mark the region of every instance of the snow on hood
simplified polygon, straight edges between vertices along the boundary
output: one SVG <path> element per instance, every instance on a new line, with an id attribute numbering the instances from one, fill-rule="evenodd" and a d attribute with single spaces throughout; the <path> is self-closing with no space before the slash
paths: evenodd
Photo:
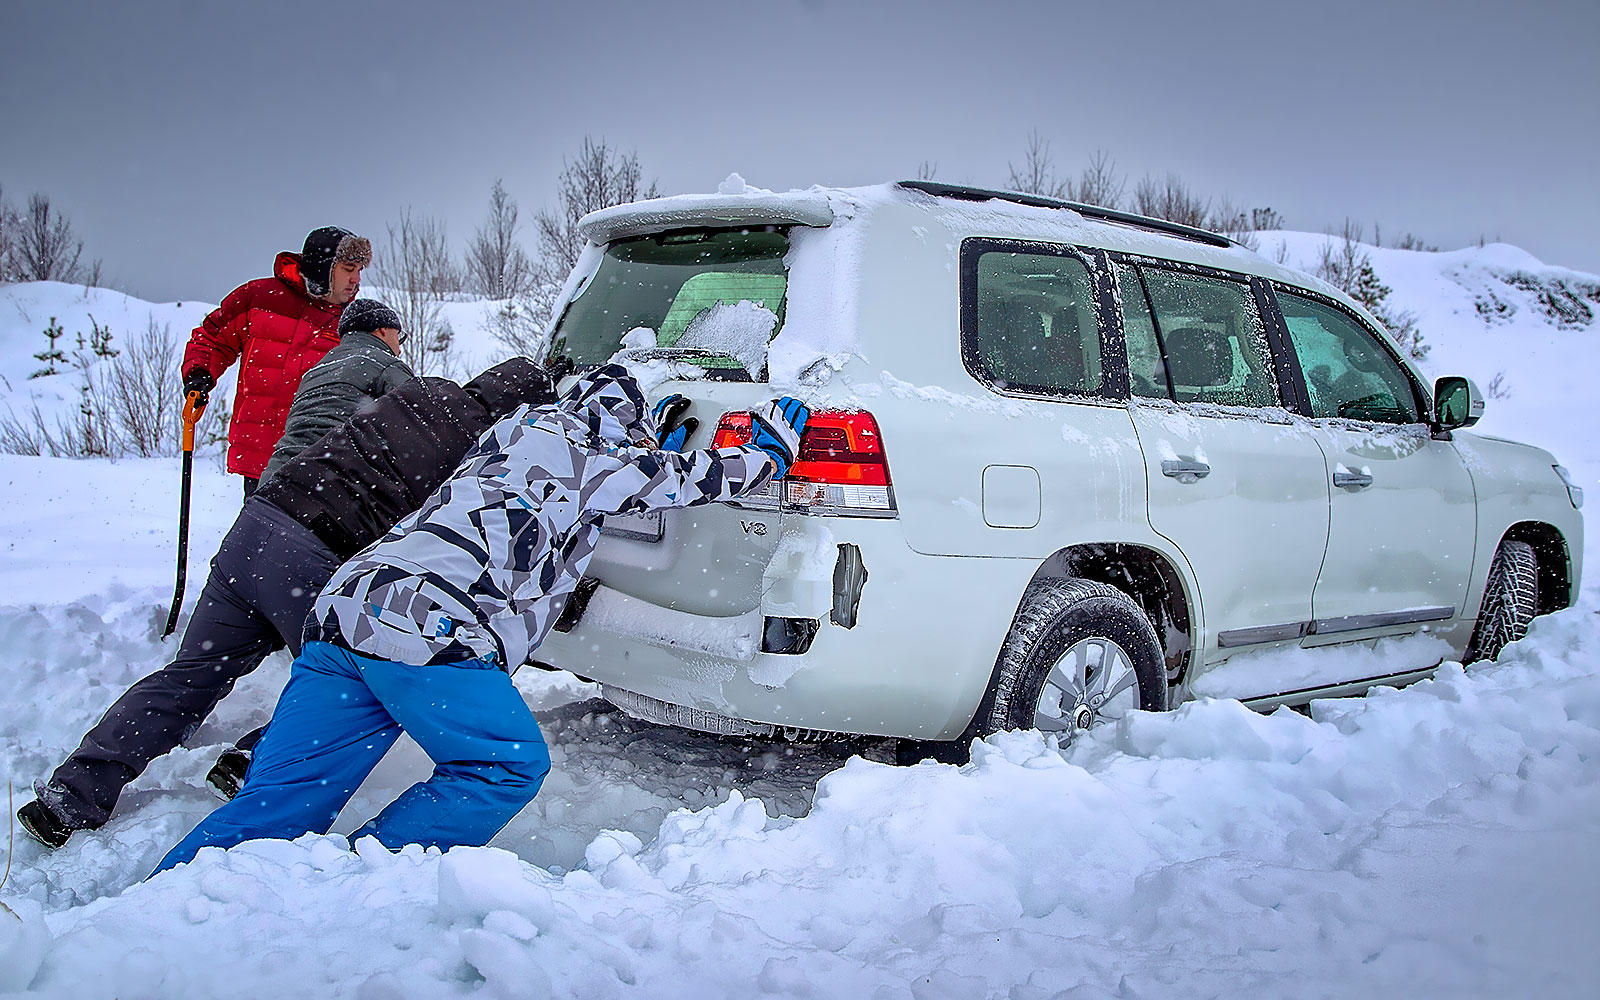
<path id="1" fill-rule="evenodd" d="M 612 445 L 624 445 L 646 442 L 652 437 L 653 429 L 647 421 L 648 405 L 638 380 L 623 364 L 610 363 L 579 376 L 558 401 L 557 407 L 586 423 L 591 436 Z"/>

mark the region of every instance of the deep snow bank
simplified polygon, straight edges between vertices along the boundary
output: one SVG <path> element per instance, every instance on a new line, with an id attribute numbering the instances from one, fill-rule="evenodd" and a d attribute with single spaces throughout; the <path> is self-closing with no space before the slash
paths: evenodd
<path id="1" fill-rule="evenodd" d="M 1194 703 L 1167 715 L 1139 715 L 1061 752 L 1034 734 L 1002 735 L 979 747 L 972 765 L 895 767 L 855 759 L 821 781 L 809 816 L 777 820 L 735 792 L 722 805 L 671 814 L 647 846 L 631 833 L 601 834 L 588 847 L 582 869 L 558 875 L 496 848 L 390 855 L 368 841 L 352 853 L 339 838 L 313 837 L 203 852 L 196 862 L 113 897 L 55 912 L 33 991 L 50 996 L 352 995 L 361 997 L 518 996 L 861 996 L 958 997 L 1312 995 L 1587 996 L 1600 960 L 1586 942 L 1600 874 L 1588 848 L 1600 826 L 1600 684 L 1589 651 L 1600 646 L 1600 620 L 1587 607 L 1546 619 L 1498 665 L 1359 700 L 1318 703 L 1310 718 L 1284 710 L 1263 718 L 1227 701 Z"/>

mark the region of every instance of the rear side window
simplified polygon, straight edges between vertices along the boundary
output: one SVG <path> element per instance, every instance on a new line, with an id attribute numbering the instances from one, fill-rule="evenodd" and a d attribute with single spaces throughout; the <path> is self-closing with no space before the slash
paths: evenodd
<path id="1" fill-rule="evenodd" d="M 1055 395 L 1099 396 L 1106 387 L 1100 333 L 1089 270 L 1082 260 L 1072 255 L 988 250 L 977 254 L 973 286 L 976 304 L 963 328 L 963 354 L 973 374 L 1000 390 Z"/>
<path id="2" fill-rule="evenodd" d="M 767 345 L 781 326 L 786 292 L 788 237 L 783 229 L 759 229 L 682 231 L 616 241 L 606 246 L 598 269 L 579 289 L 556 325 L 552 350 L 569 355 L 578 366 L 604 363 L 622 348 L 624 336 L 636 356 L 668 358 L 697 364 L 713 377 L 747 380 L 764 376 Z"/>
<path id="3" fill-rule="evenodd" d="M 1377 335 L 1345 313 L 1329 305 L 1279 288 L 1275 292 L 1303 373 L 1314 417 L 1332 417 L 1397 424 L 1419 423 L 1420 414 L 1412 381 L 1402 366 L 1382 344 Z"/>
<path id="4" fill-rule="evenodd" d="M 1245 407 L 1279 406 L 1280 400 L 1266 332 L 1247 282 L 1183 273 L 1149 266 L 1140 268 L 1154 313 L 1156 331 L 1165 355 L 1173 398 L 1178 402 L 1196 402 Z M 1154 395 L 1166 395 L 1163 386 L 1148 386 Z"/>

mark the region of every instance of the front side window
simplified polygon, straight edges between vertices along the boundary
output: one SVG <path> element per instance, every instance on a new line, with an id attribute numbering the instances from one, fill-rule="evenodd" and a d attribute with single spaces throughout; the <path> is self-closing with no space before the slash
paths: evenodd
<path id="1" fill-rule="evenodd" d="M 1181 403 L 1196 402 L 1245 407 L 1278 406 L 1280 402 L 1266 332 L 1247 282 L 1190 274 L 1148 266 L 1140 268 L 1154 311 L 1155 323 L 1166 360 L 1173 398 Z M 1150 386 L 1156 395 L 1166 395 L 1158 384 Z"/>
<path id="2" fill-rule="evenodd" d="M 1304 375 L 1314 417 L 1332 417 L 1397 424 L 1419 423 L 1420 413 L 1410 377 L 1372 332 L 1344 312 L 1316 300 L 1278 289 L 1277 298 Z"/>
<path id="3" fill-rule="evenodd" d="M 1105 387 L 1105 373 L 1101 355 L 1101 338 L 1089 272 L 1084 262 L 1075 256 L 991 250 L 978 254 L 975 271 L 976 319 L 963 330 L 963 353 L 975 375 L 1001 390 L 1054 395 L 1100 395 Z"/>
<path id="4" fill-rule="evenodd" d="M 1152 317 L 1138 273 L 1131 265 L 1118 263 L 1115 268 L 1128 356 L 1131 396 L 1171 400 L 1171 388 Z"/>
<path id="5" fill-rule="evenodd" d="M 604 363 L 625 346 L 646 357 L 662 357 L 697 364 L 713 377 L 746 380 L 763 377 L 767 346 L 782 324 L 787 277 L 785 258 L 790 243 L 786 232 L 777 228 L 681 231 L 614 241 L 606 246 L 596 272 L 578 289 L 555 329 L 552 351 L 569 355 L 578 366 Z"/>

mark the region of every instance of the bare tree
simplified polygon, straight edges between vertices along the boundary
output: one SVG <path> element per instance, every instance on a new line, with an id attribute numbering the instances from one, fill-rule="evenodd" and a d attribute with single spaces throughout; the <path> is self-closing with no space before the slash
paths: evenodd
<path id="1" fill-rule="evenodd" d="M 143 456 L 168 455 L 177 453 L 179 422 L 174 415 L 180 412 L 179 402 L 181 381 L 178 372 L 182 341 L 172 332 L 169 324 L 157 324 L 152 316 L 144 334 L 128 342 L 122 357 L 110 366 L 109 390 L 113 420 L 122 437 L 126 452 Z"/>
<path id="2" fill-rule="evenodd" d="M 1209 211 L 1209 199 L 1201 199 L 1177 174 L 1169 172 L 1162 179 L 1148 174 L 1136 184 L 1134 195 L 1134 211 L 1146 216 L 1180 224 L 1203 228 L 1207 222 Z"/>
<path id="3" fill-rule="evenodd" d="M 401 355 L 418 375 L 445 369 L 453 352 L 454 332 L 442 313 L 442 304 L 461 287 L 460 275 L 449 253 L 445 225 L 433 217 L 415 217 L 409 208 L 403 211 L 398 224 L 387 225 L 388 244 L 376 256 L 374 267 L 379 283 L 390 297 L 389 303 L 399 314 L 407 336 L 401 347 Z"/>
<path id="4" fill-rule="evenodd" d="M 1247 211 L 1239 207 L 1228 196 L 1222 196 L 1213 206 L 1204 228 L 1226 236 L 1253 251 L 1259 250 L 1260 242 L 1256 235 L 1254 220 L 1258 211 Z"/>
<path id="5" fill-rule="evenodd" d="M 469 286 L 476 293 L 495 300 L 506 300 L 525 294 L 531 286 L 534 275 L 533 263 L 523 249 L 517 238 L 518 222 L 518 205 L 505 191 L 502 181 L 497 178 L 491 191 L 489 216 L 479 228 L 467 250 L 466 275 Z"/>
<path id="6" fill-rule="evenodd" d="M 1008 188 L 1017 192 L 1067 200 L 1071 195 L 1071 182 L 1057 180 L 1048 142 L 1042 139 L 1036 129 L 1029 133 L 1027 146 L 1021 167 L 1008 163 Z"/>
<path id="7" fill-rule="evenodd" d="M 916 174 L 916 179 L 920 181 L 930 181 L 934 180 L 937 170 L 937 163 L 929 160 L 923 160 L 918 166 Z"/>
<path id="8" fill-rule="evenodd" d="M 1368 309 L 1383 325 L 1403 351 L 1417 361 L 1424 360 L 1431 348 L 1424 340 L 1416 314 L 1409 310 L 1395 311 L 1388 301 L 1391 289 L 1380 281 L 1371 262 L 1371 255 L 1362 243 L 1363 227 L 1346 218 L 1341 233 L 1326 240 L 1320 249 L 1316 274 L 1349 295 Z"/>
<path id="9" fill-rule="evenodd" d="M 578 233 L 577 224 L 583 216 L 603 208 L 660 196 L 654 180 L 647 187 L 641 183 L 642 170 L 636 152 L 623 153 L 605 141 L 586 136 L 577 158 L 564 161 L 564 168 L 558 179 L 558 209 L 540 212 L 537 221 L 544 263 L 558 275 L 557 289 L 564 280 L 586 242 Z"/>
<path id="10" fill-rule="evenodd" d="M 15 212 L 3 198 L 3 187 L 0 187 L 0 283 L 13 280 L 12 273 L 12 246 L 18 221 Z"/>
<path id="11" fill-rule="evenodd" d="M 497 339 L 514 352 L 538 358 L 545 349 L 544 333 L 561 290 L 586 241 L 578 232 L 578 223 L 585 214 L 607 207 L 660 196 L 655 181 L 644 184 L 637 151 L 624 152 L 602 140 L 587 135 L 576 158 L 566 159 L 558 181 L 558 206 L 540 212 L 536 219 L 541 251 L 529 292 L 505 302 L 489 317 Z"/>
<path id="12" fill-rule="evenodd" d="M 1097 149 L 1075 183 L 1068 184 L 1068 198 L 1074 201 L 1110 209 L 1119 209 L 1126 183 L 1124 177 L 1118 173 L 1108 153 Z"/>
<path id="13" fill-rule="evenodd" d="M 48 196 L 36 193 L 29 198 L 27 210 L 20 215 L 9 249 L 13 270 L 19 280 L 81 282 L 91 279 L 98 280 L 99 262 L 86 269 L 82 262 L 83 241 L 76 237 L 67 216 L 53 209 Z"/>

